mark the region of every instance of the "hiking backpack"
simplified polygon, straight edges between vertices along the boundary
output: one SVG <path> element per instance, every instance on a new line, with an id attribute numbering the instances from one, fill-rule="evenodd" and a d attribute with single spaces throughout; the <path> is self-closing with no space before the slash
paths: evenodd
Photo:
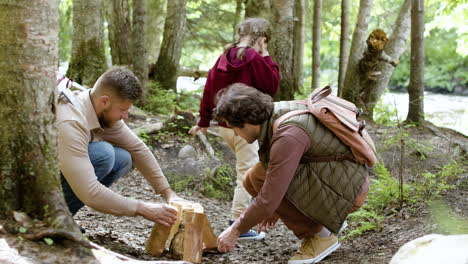
<path id="1" fill-rule="evenodd" d="M 375 146 L 370 136 L 365 128 L 366 124 L 365 121 L 360 121 L 358 116 L 362 114 L 362 110 L 358 109 L 354 104 L 332 94 L 331 86 L 327 86 L 323 88 L 314 90 L 306 100 L 296 102 L 307 106 L 307 110 L 294 110 L 279 117 L 273 124 L 273 131 L 276 131 L 279 126 L 286 120 L 293 116 L 308 113 L 313 114 L 320 122 L 334 133 L 345 145 L 349 146 L 353 155 L 340 154 L 333 156 L 307 157 L 310 162 L 321 162 L 347 160 L 373 167 L 377 161 Z"/>

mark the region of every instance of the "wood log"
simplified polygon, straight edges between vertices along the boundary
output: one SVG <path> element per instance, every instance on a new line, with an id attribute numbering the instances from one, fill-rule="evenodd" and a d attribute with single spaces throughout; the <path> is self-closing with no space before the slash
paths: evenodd
<path id="1" fill-rule="evenodd" d="M 170 253 L 174 259 L 182 259 L 194 263 L 201 263 L 202 255 L 203 251 L 217 252 L 217 238 L 212 229 L 210 223 L 202 205 L 198 203 L 186 202 L 176 202 L 170 204 L 178 209 L 177 221 L 170 227 L 166 227 L 159 224 L 155 224 L 147 244 L 147 250 L 151 255 L 156 256 L 161 255 L 165 248 L 169 248 Z"/>
<path id="2" fill-rule="evenodd" d="M 183 260 L 195 263 L 201 263 L 202 258 L 203 246 L 203 230 L 205 218 L 204 219 L 205 214 L 191 211 L 186 211 L 184 216 L 185 230 L 183 248 L 184 246 Z"/>
<path id="3" fill-rule="evenodd" d="M 217 241 L 217 236 L 215 235 L 210 223 L 206 214 L 203 214 L 203 225 L 202 230 L 203 237 L 204 251 L 211 251 L 209 252 L 216 251 L 217 253 L 217 246 L 218 248 Z"/>
<path id="4" fill-rule="evenodd" d="M 166 247 L 166 242 L 168 238 L 170 233 L 171 227 L 162 225 L 163 224 L 155 223 L 153 227 L 152 231 L 148 240 L 146 248 L 147 252 L 153 256 L 160 256 L 163 252 Z"/>

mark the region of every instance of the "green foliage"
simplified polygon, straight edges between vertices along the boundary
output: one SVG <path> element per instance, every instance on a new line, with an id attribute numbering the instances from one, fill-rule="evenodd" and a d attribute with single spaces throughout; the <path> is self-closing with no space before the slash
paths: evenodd
<path id="1" fill-rule="evenodd" d="M 71 55 L 71 51 L 72 29 L 72 0 L 60 0 L 59 9 L 59 30 L 60 28 L 59 35 L 59 57 L 60 61 L 69 61 Z"/>
<path id="2" fill-rule="evenodd" d="M 196 94 L 201 92 L 198 90 L 189 92 L 177 93 L 175 91 L 162 89 L 158 82 L 148 82 L 148 93 L 145 105 L 142 106 L 143 109 L 154 114 L 168 114 L 172 113 L 175 109 L 177 107 L 182 110 L 191 111 L 197 111 L 200 101 L 199 97 L 196 96 Z"/>
<path id="3" fill-rule="evenodd" d="M 54 243 L 54 240 L 50 238 L 46 237 L 43 239 L 46 244 L 50 246 L 51 245 Z"/>
<path id="4" fill-rule="evenodd" d="M 225 164 L 217 168 L 212 171 L 208 167 L 200 181 L 192 177 L 173 176 L 169 178 L 170 185 L 175 192 L 181 192 L 190 190 L 194 190 L 198 191 L 207 197 L 224 200 L 231 200 L 233 197 L 236 177 L 235 173 L 229 164 Z"/>
<path id="5" fill-rule="evenodd" d="M 169 179 L 169 183 L 172 189 L 176 192 L 182 192 L 188 189 L 189 186 L 193 185 L 193 177 L 170 177 Z"/>
<path id="6" fill-rule="evenodd" d="M 374 170 L 376 175 L 376 179 L 372 179 L 367 198 L 367 203 L 358 210 L 349 216 L 350 228 L 346 232 L 344 237 L 345 239 L 364 234 L 363 233 L 381 228 L 385 216 L 387 211 L 393 211 L 397 208 L 399 200 L 399 183 L 390 173 L 382 163 L 377 163 Z M 421 175 L 422 178 L 411 184 L 403 184 L 403 199 L 405 204 L 410 205 L 419 202 L 423 202 L 430 201 L 437 198 L 446 191 L 454 187 L 453 182 L 466 171 L 465 166 L 455 161 L 453 161 L 448 164 L 439 168 L 438 172 L 434 173 L 426 172 Z"/>
<path id="7" fill-rule="evenodd" d="M 411 138 L 407 129 L 414 125 L 405 125 L 404 127 L 399 129 L 399 133 L 392 136 L 383 142 L 383 147 L 391 147 L 397 145 L 399 146 L 401 141 L 403 140 L 405 144 L 405 148 L 416 152 L 419 156 L 421 160 L 426 159 L 427 155 L 433 150 L 434 146 L 429 142 L 417 139 Z"/>
<path id="8" fill-rule="evenodd" d="M 150 142 L 150 137 L 151 139 L 150 135 L 147 134 L 147 133 L 143 133 L 139 135 L 139 137 L 147 146 Z"/>
<path id="9" fill-rule="evenodd" d="M 434 29 L 429 36 L 426 36 L 425 40 L 426 58 L 424 74 L 425 90 L 427 91 L 449 93 L 453 92 L 455 87 L 459 86 L 464 87 L 468 87 L 468 56 L 461 56 L 457 52 L 457 47 L 458 35 L 455 29 L 448 30 L 440 29 Z M 409 51 L 407 51 L 400 57 L 400 63 L 393 73 L 392 78 L 389 86 L 400 89 L 405 89 L 409 85 L 410 59 Z"/>
<path id="10" fill-rule="evenodd" d="M 427 199 L 433 197 L 438 197 L 444 192 L 453 188 L 453 182 L 456 178 L 464 173 L 465 169 L 456 161 L 452 161 L 452 162 L 442 167 L 438 167 L 439 171 L 434 174 L 430 172 L 426 172 L 422 173 L 422 179 L 419 180 L 417 184 L 414 185 L 414 192 L 416 196 L 422 199 Z"/>
<path id="11" fill-rule="evenodd" d="M 388 127 L 396 125 L 395 124 L 395 120 L 397 116 L 397 109 L 393 106 L 388 104 L 384 104 L 382 99 L 381 97 L 374 108 L 374 113 L 373 120 L 378 124 L 383 125 Z"/>
<path id="12" fill-rule="evenodd" d="M 205 177 L 201 191 L 205 196 L 215 198 L 217 199 L 230 200 L 233 198 L 234 187 L 235 183 L 235 173 L 232 169 L 228 164 L 224 164 L 224 165 L 220 167 L 213 173 L 206 170 Z"/>

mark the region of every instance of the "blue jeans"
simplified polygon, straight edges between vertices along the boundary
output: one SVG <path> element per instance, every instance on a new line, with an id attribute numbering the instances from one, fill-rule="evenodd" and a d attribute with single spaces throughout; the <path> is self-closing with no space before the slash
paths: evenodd
<path id="1" fill-rule="evenodd" d="M 104 141 L 100 141 L 96 142 L 93 142 L 88 145 L 88 152 L 90 160 L 94 168 L 95 174 L 99 182 L 107 187 L 108 187 L 122 176 L 127 174 L 132 169 L 132 161 L 130 153 L 122 148 L 116 147 Z M 63 175 L 61 173 L 61 182 L 66 202 L 71 213 L 75 215 L 77 211 L 83 207 L 84 205 L 73 192 Z"/>

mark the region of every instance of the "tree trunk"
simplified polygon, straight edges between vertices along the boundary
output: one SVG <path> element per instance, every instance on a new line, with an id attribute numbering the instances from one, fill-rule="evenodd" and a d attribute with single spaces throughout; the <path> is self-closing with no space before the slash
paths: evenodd
<path id="1" fill-rule="evenodd" d="M 235 41 L 235 39 L 237 31 L 237 25 L 241 22 L 243 17 L 242 13 L 243 9 L 243 4 L 244 0 L 236 0 L 236 7 L 235 16 L 233 24 L 233 41 Z"/>
<path id="2" fill-rule="evenodd" d="M 281 73 L 280 89 L 279 94 L 277 97 L 278 100 L 290 100 L 294 98 L 294 95 L 298 88 L 295 84 L 294 79 L 294 62 L 293 58 L 294 42 L 294 23 L 293 18 L 294 0 L 272 0 L 272 17 L 270 21 L 272 25 L 272 39 L 268 46 L 268 50 L 272 56 L 273 60 L 279 64 Z"/>
<path id="3" fill-rule="evenodd" d="M 417 125 L 421 124 L 424 119 L 424 59 L 424 0 L 412 0 L 411 11 L 411 56 L 410 77 L 410 81 L 408 89 L 409 97 L 409 107 L 406 121 Z"/>
<path id="4" fill-rule="evenodd" d="M 351 46 L 350 54 L 343 87 L 342 94 L 343 98 L 354 103 L 359 107 L 363 107 L 363 103 L 360 99 L 360 92 L 361 88 L 360 83 L 359 62 L 362 57 L 365 47 L 366 33 L 368 26 L 370 15 L 371 8 L 372 4 L 372 0 L 360 0 L 360 5 L 357 20 L 356 26 L 353 34 Z"/>
<path id="5" fill-rule="evenodd" d="M 164 27 L 164 35 L 161 50 L 157 62 L 151 70 L 150 68 L 150 78 L 153 78 L 158 81 L 163 89 L 171 89 L 176 90 L 177 77 L 177 73 L 179 66 L 185 32 L 186 22 L 186 4 L 187 0 L 172 0 L 167 2 L 167 14 Z"/>
<path id="6" fill-rule="evenodd" d="M 406 44 L 408 39 L 410 28 L 410 20 L 411 0 L 405 0 L 401 8 L 392 33 L 385 47 L 384 52 L 393 60 L 397 61 L 401 55 L 406 49 Z M 380 62 L 379 64 L 382 74 L 378 80 L 374 82 L 372 82 L 368 89 L 369 92 L 365 98 L 364 103 L 365 103 L 367 115 L 371 118 L 373 118 L 373 111 L 375 106 L 387 87 L 395 67 L 388 63 L 384 62 Z"/>
<path id="7" fill-rule="evenodd" d="M 2 37 L 0 41 L 0 80 L 2 84 L 0 88 L 0 138 L 0 212 L 0 218 L 5 218 L 7 213 L 11 210 L 20 210 L 37 219 L 46 221 L 49 225 L 78 233 L 79 230 L 72 219 L 64 200 L 60 184 L 57 157 L 57 147 L 55 123 L 55 84 L 58 61 L 58 1 L 36 1 L 19 0 L 4 2 L 0 7 L 0 33 Z"/>
<path id="8" fill-rule="evenodd" d="M 163 34 L 164 26 L 165 14 L 166 0 L 147 0 L 147 14 L 148 12 L 147 21 L 147 30 L 146 28 L 147 36 L 147 54 L 148 62 L 153 64 L 156 63 L 159 53 L 161 45 L 161 39 Z"/>
<path id="9" fill-rule="evenodd" d="M 146 53 L 146 34 L 145 30 L 146 26 L 146 15 L 145 11 L 146 7 L 146 0 L 133 0 L 133 27 L 132 31 L 133 41 L 133 70 L 135 74 L 141 82 L 143 87 L 143 94 L 142 98 L 145 98 L 147 93 L 146 84 L 145 86 L 148 76 L 148 65 Z"/>
<path id="10" fill-rule="evenodd" d="M 132 46 L 132 31 L 130 15 L 130 9 L 128 0 L 105 0 L 105 11 L 108 24 L 108 28 L 109 44 L 111 52 L 112 62 L 113 65 L 124 65 L 130 67 L 132 64 L 133 51 Z"/>
<path id="11" fill-rule="evenodd" d="M 349 0 L 342 0 L 341 7 L 341 26 L 340 49 L 339 67 L 338 80 L 338 95 L 341 96 L 343 88 L 345 75 L 348 62 L 349 54 L 349 17 L 350 9 Z"/>
<path id="12" fill-rule="evenodd" d="M 92 87 L 97 79 L 107 68 L 104 46 L 103 7 L 102 0 L 73 0 L 73 25 L 72 48 L 72 54 L 70 64 L 67 72 L 67 76 L 77 82 Z"/>
<path id="13" fill-rule="evenodd" d="M 246 18 L 253 17 L 261 17 L 268 20 L 269 22 L 273 22 L 269 19 L 271 19 L 272 7 L 272 1 L 275 1 L 273 0 L 246 0 L 245 11 L 245 16 Z"/>
<path id="14" fill-rule="evenodd" d="M 313 53 L 312 72 L 312 90 L 318 88 L 320 84 L 320 42 L 321 24 L 322 2 L 322 0 L 314 0 L 314 4 L 313 27 L 313 48 L 312 55 Z"/>
<path id="15" fill-rule="evenodd" d="M 295 12 L 294 35 L 294 82 L 294 86 L 299 88 L 303 86 L 303 66 L 304 48 L 305 26 L 305 19 L 306 15 L 305 14 L 306 10 L 305 5 L 305 0 L 295 0 Z"/>

